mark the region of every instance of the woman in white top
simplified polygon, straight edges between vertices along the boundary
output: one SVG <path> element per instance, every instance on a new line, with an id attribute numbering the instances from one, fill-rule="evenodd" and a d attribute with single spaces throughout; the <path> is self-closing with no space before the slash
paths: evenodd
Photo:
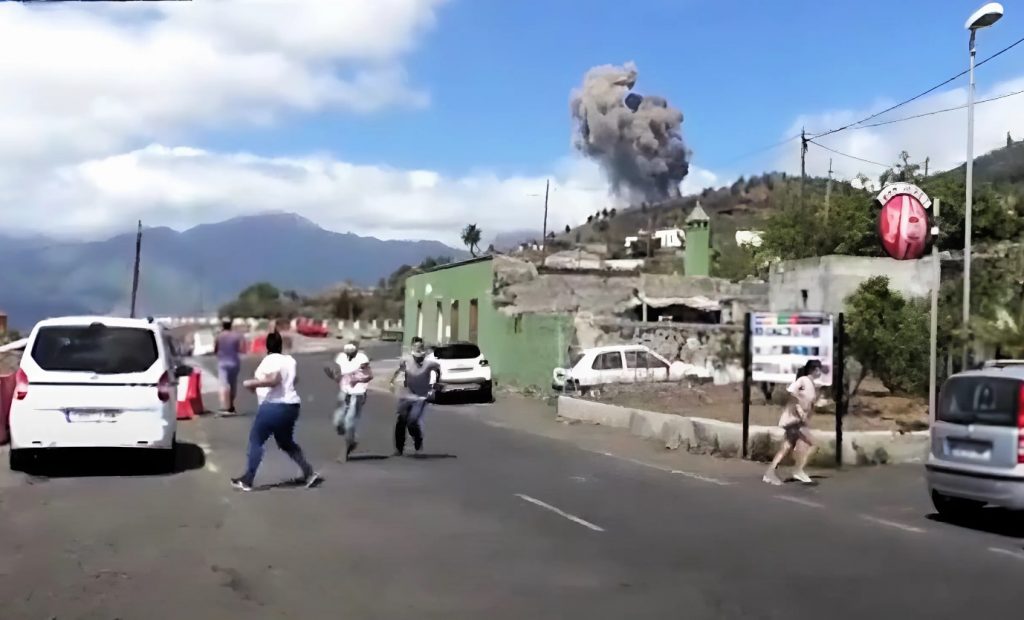
<path id="1" fill-rule="evenodd" d="M 243 492 L 252 490 L 256 473 L 263 456 L 263 445 L 272 434 L 277 444 L 301 469 L 302 477 L 296 481 L 308 487 L 316 485 L 321 479 L 305 459 L 302 450 L 294 440 L 294 429 L 299 415 L 301 399 L 295 388 L 297 382 L 296 361 L 292 356 L 282 354 L 283 340 L 277 332 L 268 334 L 266 343 L 268 354 L 256 369 L 254 378 L 246 380 L 242 385 L 255 392 L 260 403 L 250 432 L 246 472 L 241 477 L 232 479 L 232 484 Z"/>
<path id="2" fill-rule="evenodd" d="M 785 432 L 784 442 L 774 458 L 763 478 L 764 483 L 781 486 L 782 482 L 777 473 L 777 469 L 783 459 L 791 452 L 796 452 L 796 467 L 791 477 L 805 484 L 813 483 L 812 479 L 805 473 L 805 467 L 814 449 L 813 439 L 809 429 L 809 422 L 817 397 L 817 387 L 814 382 L 822 375 L 822 363 L 818 360 L 810 360 L 797 372 L 797 378 L 787 389 L 789 398 L 780 418 L 779 425 Z M 796 451 L 797 447 L 802 442 L 805 446 L 804 450 Z"/>

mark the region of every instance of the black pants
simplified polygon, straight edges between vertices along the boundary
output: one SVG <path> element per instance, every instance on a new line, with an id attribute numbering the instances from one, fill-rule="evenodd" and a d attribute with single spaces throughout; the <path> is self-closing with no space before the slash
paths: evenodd
<path id="1" fill-rule="evenodd" d="M 425 399 L 403 399 L 399 401 L 396 423 L 394 431 L 395 450 L 400 453 L 404 451 L 407 431 L 412 436 L 415 449 L 420 450 L 423 445 L 423 434 L 421 424 L 421 419 L 425 411 L 427 403 Z"/>

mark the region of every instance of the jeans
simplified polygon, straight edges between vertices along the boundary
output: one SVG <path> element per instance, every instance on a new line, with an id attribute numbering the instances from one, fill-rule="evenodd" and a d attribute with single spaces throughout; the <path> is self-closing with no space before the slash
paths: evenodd
<path id="1" fill-rule="evenodd" d="M 406 432 L 413 437 L 414 446 L 417 451 L 423 448 L 423 436 L 421 420 L 426 408 L 427 402 L 425 398 L 408 398 L 404 397 L 399 400 L 396 424 L 394 431 L 395 449 L 401 454 L 404 450 L 406 439 Z"/>
<path id="2" fill-rule="evenodd" d="M 333 423 L 339 434 L 344 434 L 346 441 L 350 446 L 356 442 L 357 425 L 361 416 L 363 406 L 366 400 L 366 394 L 347 394 L 341 393 L 339 396 L 339 405 L 334 414 Z"/>
<path id="3" fill-rule="evenodd" d="M 263 445 L 272 434 L 279 448 L 287 454 L 300 468 L 305 479 L 314 474 L 313 469 L 306 460 L 301 449 L 293 438 L 294 429 L 299 415 L 300 404 L 269 403 L 265 402 L 260 404 L 250 432 L 246 473 L 242 477 L 242 481 L 251 486 L 254 482 L 255 476 L 263 456 Z"/>

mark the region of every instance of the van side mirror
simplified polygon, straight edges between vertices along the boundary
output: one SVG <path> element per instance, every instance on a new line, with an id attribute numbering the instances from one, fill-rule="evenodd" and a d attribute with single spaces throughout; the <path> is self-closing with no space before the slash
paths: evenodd
<path id="1" fill-rule="evenodd" d="M 193 372 L 193 368 L 188 365 L 183 364 L 176 366 L 174 373 L 176 378 L 185 378 L 190 376 Z"/>

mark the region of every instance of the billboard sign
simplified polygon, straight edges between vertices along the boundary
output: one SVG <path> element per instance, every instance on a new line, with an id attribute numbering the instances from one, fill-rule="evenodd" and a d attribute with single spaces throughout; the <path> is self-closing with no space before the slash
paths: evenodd
<path id="1" fill-rule="evenodd" d="M 754 382 L 780 383 L 789 384 L 795 380 L 797 371 L 810 360 L 816 359 L 822 362 L 823 372 L 818 384 L 824 386 L 832 386 L 833 374 L 833 319 L 831 315 L 820 313 L 753 313 L 751 317 L 751 377 Z"/>
<path id="2" fill-rule="evenodd" d="M 910 183 L 899 182 L 886 185 L 877 197 L 877 201 L 881 205 L 878 228 L 882 245 L 887 255 L 898 260 L 912 260 L 921 258 L 926 252 L 930 236 L 929 213 L 932 203 L 924 191 Z"/>

